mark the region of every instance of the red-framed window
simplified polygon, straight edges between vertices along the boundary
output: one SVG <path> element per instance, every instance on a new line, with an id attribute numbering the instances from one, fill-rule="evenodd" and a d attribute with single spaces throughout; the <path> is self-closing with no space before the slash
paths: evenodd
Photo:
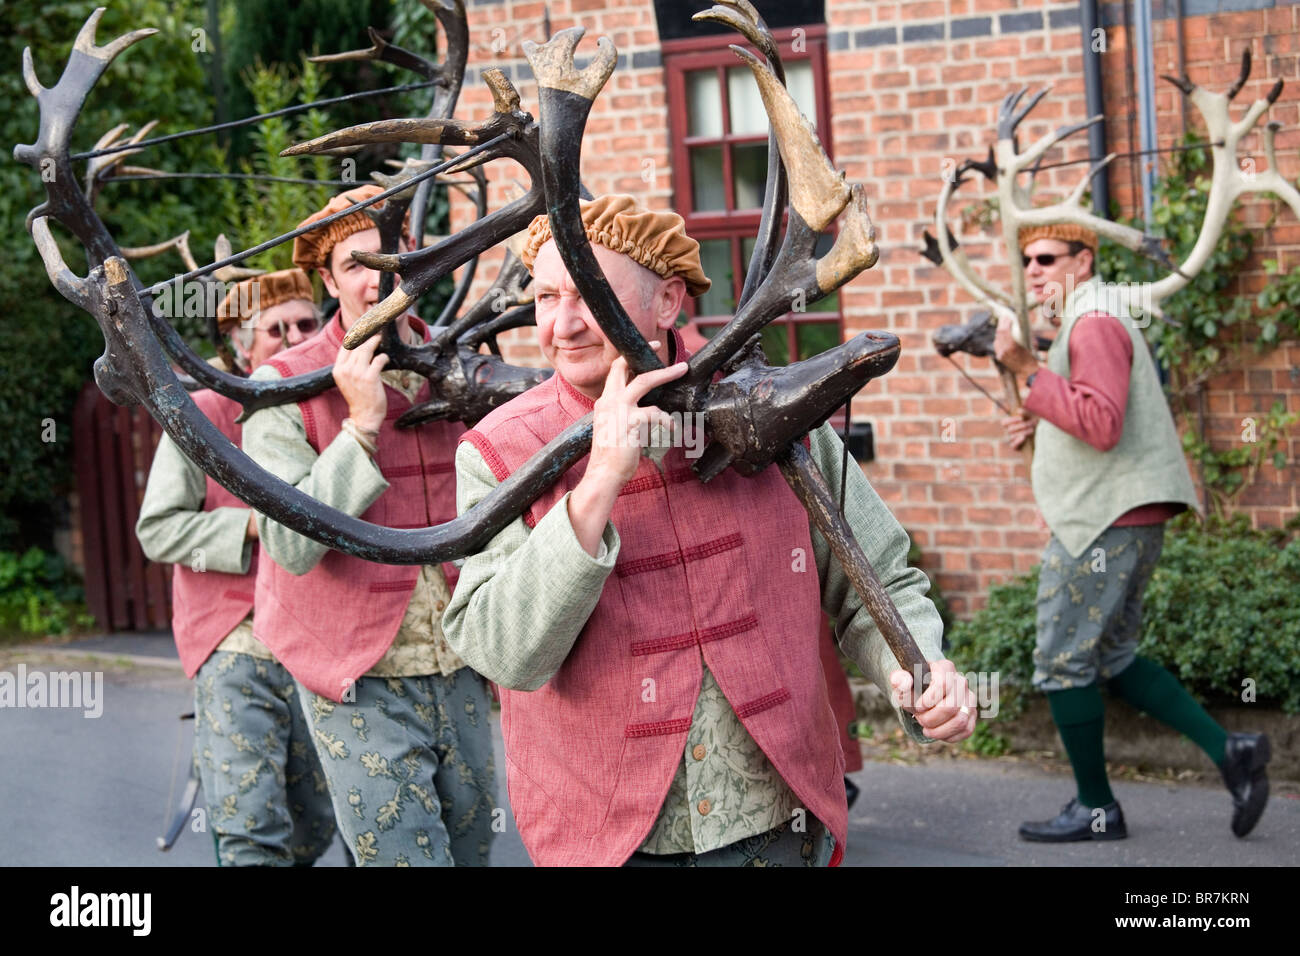
<path id="1" fill-rule="evenodd" d="M 727 46 L 736 40 L 734 34 L 666 41 L 662 45 L 668 91 L 675 208 L 686 220 L 687 232 L 700 242 L 703 268 L 714 284 L 704 296 L 687 300 L 686 312 L 706 337 L 715 333 L 735 312 L 758 229 L 766 180 L 768 119 L 751 71 Z M 832 158 L 828 104 L 824 24 L 774 30 L 786 68 L 788 88 L 804 115 L 815 125 L 824 148 Z M 797 312 L 791 312 L 769 324 L 763 334 L 763 348 L 771 365 L 781 365 L 814 355 L 840 343 L 843 329 L 837 292 Z M 828 250 L 833 237 L 824 235 L 819 255 Z"/>

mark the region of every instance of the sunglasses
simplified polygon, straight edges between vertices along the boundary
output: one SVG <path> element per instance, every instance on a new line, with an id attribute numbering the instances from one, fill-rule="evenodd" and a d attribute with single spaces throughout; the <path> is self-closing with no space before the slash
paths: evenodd
<path id="1" fill-rule="evenodd" d="M 1058 259 L 1070 257 L 1074 253 L 1060 254 L 1041 253 L 1033 256 L 1022 255 L 1022 263 L 1026 269 L 1032 261 L 1043 267 L 1051 267 Z"/>
<path id="2" fill-rule="evenodd" d="M 306 317 L 288 325 L 295 327 L 301 335 L 306 336 L 314 334 L 319 326 L 319 320 L 314 317 Z M 258 328 L 257 331 L 263 332 L 274 340 L 279 340 L 287 334 L 286 322 L 281 321 L 268 328 Z"/>

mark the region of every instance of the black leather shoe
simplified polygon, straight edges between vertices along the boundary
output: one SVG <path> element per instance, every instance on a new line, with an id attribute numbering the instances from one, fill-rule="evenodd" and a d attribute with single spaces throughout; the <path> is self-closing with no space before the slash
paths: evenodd
<path id="1" fill-rule="evenodd" d="M 847 806 L 851 809 L 854 803 L 860 794 L 860 790 L 858 786 L 845 775 L 844 781 L 846 792 Z"/>
<path id="2" fill-rule="evenodd" d="M 1098 817 L 1093 809 L 1084 806 L 1074 797 L 1063 808 L 1058 816 L 1050 820 L 1038 822 L 1034 821 L 1025 822 L 1018 828 L 1021 839 L 1037 842 L 1068 842 L 1090 840 L 1116 840 L 1125 838 L 1127 833 L 1122 811 L 1118 803 L 1114 802 L 1100 809 L 1104 811 L 1104 817 Z"/>
<path id="3" fill-rule="evenodd" d="M 1230 733 L 1225 748 L 1225 758 L 1220 767 L 1225 784 L 1232 795 L 1234 807 L 1231 828 L 1236 837 L 1244 837 L 1255 827 L 1263 812 L 1269 796 L 1269 784 L 1265 769 L 1271 757 L 1270 742 L 1266 734 Z"/>

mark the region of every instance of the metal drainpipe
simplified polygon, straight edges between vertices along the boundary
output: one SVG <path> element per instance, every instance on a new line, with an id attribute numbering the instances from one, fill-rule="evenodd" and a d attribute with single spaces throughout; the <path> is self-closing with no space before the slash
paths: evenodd
<path id="1" fill-rule="evenodd" d="M 1137 55 L 1137 86 L 1142 151 L 1153 151 L 1158 145 L 1155 109 L 1152 9 L 1150 0 L 1138 0 L 1135 4 L 1136 17 L 1134 39 L 1135 51 Z M 1141 164 L 1141 180 L 1143 196 L 1143 221 L 1150 224 L 1156 175 L 1156 161 L 1152 152 L 1147 152 Z"/>
<path id="2" fill-rule="evenodd" d="M 1175 0 L 1173 5 L 1176 29 L 1177 66 L 1178 76 L 1186 76 L 1185 41 L 1183 0 Z M 1189 96 L 1178 96 L 1181 109 L 1182 133 L 1186 135 L 1188 128 L 1188 118 Z"/>
<path id="3" fill-rule="evenodd" d="M 1087 116 L 1104 115 L 1104 100 L 1101 76 L 1101 56 L 1094 38 L 1105 35 L 1097 32 L 1100 28 L 1099 0 L 1081 0 L 1080 14 L 1083 49 L 1083 62 Z M 1110 198 L 1107 172 L 1103 170 L 1094 176 L 1091 189 L 1094 211 L 1100 217 L 1110 219 Z M 1107 155 L 1105 121 L 1089 127 L 1089 155 L 1098 161 Z"/>

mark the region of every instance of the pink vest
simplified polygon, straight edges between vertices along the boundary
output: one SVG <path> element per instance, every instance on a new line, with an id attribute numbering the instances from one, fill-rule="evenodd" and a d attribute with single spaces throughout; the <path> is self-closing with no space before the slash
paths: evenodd
<path id="1" fill-rule="evenodd" d="M 248 573 L 241 575 L 210 570 L 196 571 L 192 563 L 178 563 L 173 566 L 172 583 L 172 626 L 180 660 L 187 676 L 192 678 L 218 645 L 247 615 L 254 605 L 254 586 L 260 548 L 255 548 Z M 242 409 L 238 403 L 208 389 L 192 394 L 195 404 L 231 442 L 239 446 L 242 428 L 234 422 Z M 223 507 L 247 508 L 247 505 L 209 477 L 205 477 L 204 512 Z"/>
<path id="2" fill-rule="evenodd" d="M 406 612 L 419 574 L 419 566 L 379 565 L 330 549 L 312 570 L 301 576 L 290 574 L 268 557 L 261 563 L 256 584 L 255 633 L 286 668 L 311 691 L 336 701 L 387 652 Z M 397 528 L 424 528 L 456 517 L 454 459 L 456 444 L 465 427 L 458 423 L 432 423 L 412 429 L 396 429 L 392 422 L 412 405 L 400 392 L 386 386 L 388 408 L 374 461 L 390 486 L 360 517 L 367 522 Z M 333 363 L 344 334 L 337 314 L 320 334 L 268 361 L 285 377 L 304 373 Z M 336 388 L 299 404 L 309 443 L 319 453 L 335 439 L 348 412 L 347 404 Z M 454 587 L 458 570 L 450 564 L 442 565 L 450 587 Z M 427 339 L 425 325 L 412 316 L 412 327 Z M 427 382 L 417 396 L 418 403 L 429 397 Z"/>
<path id="3" fill-rule="evenodd" d="M 680 447 L 665 457 L 663 474 L 646 459 L 618 497 L 611 519 L 621 538 L 620 555 L 595 608 L 557 675 L 539 691 L 501 691 L 510 803 L 529 854 L 538 865 L 621 865 L 644 840 L 656 818 L 684 753 L 705 662 L 740 720 L 811 815 L 824 822 L 837 841 L 836 865 L 843 851 L 847 822 L 843 756 L 819 660 L 820 594 L 806 513 L 774 467 L 749 480 L 729 471 L 705 485 L 697 480 Z M 562 429 L 592 409 L 592 403 L 557 375 L 496 410 L 466 435 L 501 481 Z M 524 517 L 530 528 L 576 485 L 586 468 L 585 458 L 536 501 Z"/>

